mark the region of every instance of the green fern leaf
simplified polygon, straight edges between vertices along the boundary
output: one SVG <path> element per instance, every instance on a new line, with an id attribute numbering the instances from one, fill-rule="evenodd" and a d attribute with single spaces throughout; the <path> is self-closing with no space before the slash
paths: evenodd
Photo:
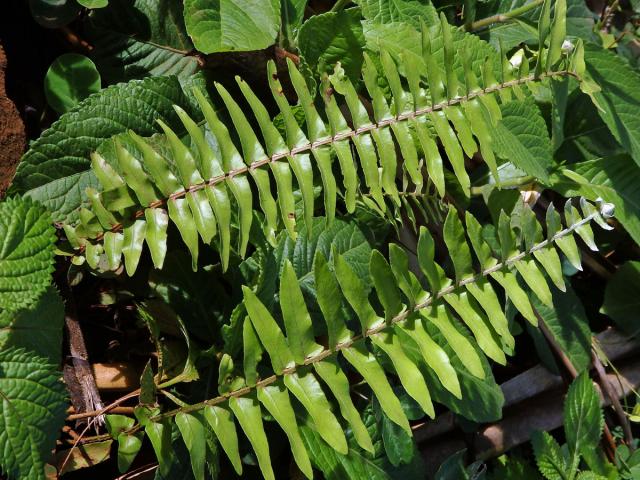
<path id="1" fill-rule="evenodd" d="M 520 281 L 531 281 L 532 272 L 549 289 L 544 271 L 556 271 L 555 263 L 547 261 L 552 250 L 557 255 L 558 241 L 585 231 L 591 221 L 604 222 L 600 212 L 610 212 L 610 206 L 603 205 L 598 208 L 581 201 L 581 211 L 568 202 L 566 219 L 574 222 L 559 230 L 550 230 L 543 240 L 541 226 L 526 204 L 520 204 L 511 216 L 501 215 L 498 227 L 499 236 L 490 246 L 480 234 L 478 221 L 467 213 L 463 224 L 454 208 L 449 211 L 444 228 L 445 243 L 453 253 L 455 278 L 449 278 L 441 266 L 434 261 L 434 240 L 426 229 L 421 230 L 418 245 L 418 266 L 423 271 L 430 288 L 425 291 L 416 275 L 409 270 L 407 254 L 399 245 L 389 245 L 389 262 L 378 251 L 372 251 L 369 266 L 374 288 L 372 292 L 335 248 L 329 262 L 319 249 L 313 259 L 316 299 L 328 333 L 328 346 L 323 346 L 314 335 L 312 321 L 293 266 L 285 259 L 280 278 L 280 312 L 270 311 L 250 288 L 242 287 L 247 315 L 243 325 L 243 377 L 236 374 L 229 356 L 222 357 L 220 396 L 200 404 L 167 413 L 159 418 L 217 406 L 228 400 L 231 410 L 254 446 L 264 476 L 271 477 L 270 456 L 260 419 L 263 406 L 285 430 L 302 470 L 309 471 L 307 459 L 301 450 L 298 429 L 288 405 L 291 394 L 300 402 L 321 438 L 342 455 L 347 453 L 347 444 L 328 392 L 336 399 L 341 416 L 349 423 L 360 446 L 371 452 L 371 440 L 350 398 L 344 360 L 364 378 L 388 419 L 410 434 L 409 422 L 391 385 L 397 381 L 428 415 L 434 415 L 430 389 L 439 384 L 455 398 L 462 397 L 460 375 L 484 379 L 488 374 L 475 342 L 486 356 L 503 361 L 506 352 L 512 351 L 512 337 L 506 325 L 504 311 L 490 278 L 503 286 L 507 297 L 526 295 L 519 285 Z M 350 330 L 344 317 L 335 313 L 348 304 L 360 322 L 358 334 Z M 530 314 L 531 305 L 513 301 L 524 317 Z M 236 461 L 236 450 L 227 437 L 224 449 Z M 271 376 L 258 378 L 259 365 L 269 368 L 274 372 Z M 532 294 L 543 297 L 546 291 L 539 286 Z M 276 320 L 281 314 L 284 321 L 282 330 Z M 377 295 L 379 302 L 369 302 L 370 295 Z M 446 342 L 447 351 L 433 339 Z M 394 372 L 395 382 L 386 374 Z M 535 255 L 544 251 L 546 256 Z"/>
<path id="2" fill-rule="evenodd" d="M 127 273 L 134 273 L 144 242 L 148 244 L 155 267 L 162 266 L 166 249 L 166 223 L 174 223 L 197 265 L 199 238 L 205 243 L 217 242 L 225 269 L 232 251 L 243 257 L 247 249 L 254 209 L 260 209 L 264 217 L 263 229 L 269 242 L 275 243 L 275 233 L 283 228 L 295 239 L 294 180 L 302 196 L 304 224 L 311 225 L 315 207 L 313 182 L 322 182 L 324 206 L 328 223 L 333 221 L 340 185 L 348 212 L 354 212 L 358 198 L 384 216 L 406 206 L 394 177 L 399 166 L 409 189 L 417 195 L 431 191 L 444 196 L 446 168 L 436 145 L 441 142 L 463 194 L 470 195 L 470 181 L 464 165 L 465 159 L 480 151 L 497 182 L 496 146 L 493 135 L 502 115 L 499 103 L 509 100 L 511 91 L 522 97 L 522 87 L 554 77 L 577 76 L 571 66 L 581 64 L 577 59 L 558 56 L 554 40 L 549 67 L 530 75 L 526 59 L 517 72 L 494 53 L 482 59 L 469 57 L 464 46 L 468 35 L 457 32 L 442 18 L 438 28 L 423 29 L 419 61 L 408 60 L 408 52 L 390 52 L 381 46 L 376 61 L 366 54 L 361 75 L 374 109 L 370 116 L 351 81 L 337 64 L 333 73 L 322 78 L 318 102 L 294 64 L 289 62 L 289 77 L 305 118 L 304 129 L 298 125 L 273 63 L 268 64 L 268 83 L 284 124 L 285 136 L 276 129 L 263 103 L 243 80 L 237 79 L 243 98 L 258 123 L 262 139 L 254 132 L 241 104 L 221 85 L 215 85 L 232 121 L 227 126 L 200 92 L 194 94 L 220 150 L 214 151 L 187 112 L 176 109 L 196 148 L 190 149 L 162 122 L 169 149 L 162 153 L 137 135 L 117 148 L 112 167 L 95 154 L 92 165 L 103 191 L 88 190 L 91 208 L 79 211 L 80 224 L 65 227 L 70 243 L 92 268 L 104 266 L 111 270 L 117 269 L 124 254 Z M 238 213 L 238 242 L 233 246 L 229 212 L 236 204 Z M 538 279 L 522 262 L 519 272 L 535 286 Z M 562 17 L 552 22 L 551 35 L 560 35 Z M 387 98 L 378 85 L 384 81 L 392 94 Z M 338 104 L 345 102 L 351 121 L 346 119 Z M 473 317 L 464 300 L 460 307 Z M 254 205 L 254 188 L 259 199 Z M 494 358 L 503 361 L 496 350 Z M 231 139 L 237 135 L 239 146 Z"/>

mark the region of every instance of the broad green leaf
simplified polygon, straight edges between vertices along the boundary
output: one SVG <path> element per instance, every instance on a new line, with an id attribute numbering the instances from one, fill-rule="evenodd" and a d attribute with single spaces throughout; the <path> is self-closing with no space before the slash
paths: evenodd
<path id="1" fill-rule="evenodd" d="M 316 73 L 332 73 L 335 65 L 339 62 L 348 77 L 354 80 L 359 79 L 363 58 L 362 53 L 365 42 L 360 21 L 361 13 L 359 8 L 352 8 L 336 12 L 329 12 L 313 16 L 305 22 L 299 30 L 298 39 L 298 47 L 303 58 Z"/>
<path id="2" fill-rule="evenodd" d="M 397 466 L 401 464 L 405 464 L 410 462 L 415 452 L 414 447 L 414 441 L 413 437 L 392 421 L 381 411 L 381 428 L 384 447 L 388 458 L 392 465 Z"/>
<path id="3" fill-rule="evenodd" d="M 166 76 L 133 81 L 109 87 L 89 97 L 65 114 L 38 138 L 23 157 L 14 180 L 14 189 L 38 200 L 46 201 L 49 207 L 58 207 L 62 210 L 52 210 L 54 221 L 68 220 L 72 211 L 79 206 L 82 200 L 81 188 L 88 184 L 95 185 L 95 180 L 80 174 L 90 169 L 89 155 L 108 139 L 131 128 L 144 137 L 159 131 L 156 120 L 161 119 L 174 130 L 181 131 L 183 126 L 173 108 L 174 104 L 183 106 L 195 120 L 202 118 L 194 103 L 184 91 L 179 79 L 173 76 Z M 190 83 L 184 86 L 190 88 Z"/>
<path id="4" fill-rule="evenodd" d="M 640 306 L 640 262 L 634 261 L 628 261 L 619 268 L 611 279 L 607 284 L 604 297 L 604 301 L 600 311 L 614 320 L 618 326 L 631 335 L 635 335 L 638 330 L 637 313 Z"/>
<path id="5" fill-rule="evenodd" d="M 105 415 L 105 425 L 110 435 L 115 438 L 119 436 L 119 435 L 132 427 L 135 423 L 135 419 L 124 415 L 115 414 Z"/>
<path id="6" fill-rule="evenodd" d="M 171 444 L 171 427 L 167 422 L 163 423 L 157 422 L 149 422 L 145 427 L 145 432 L 149 439 L 159 463 L 159 470 L 160 474 L 165 475 L 170 470 Z"/>
<path id="7" fill-rule="evenodd" d="M 325 441 L 340 453 L 346 454 L 348 449 L 346 441 L 341 427 L 338 421 L 331 411 L 331 408 L 319 382 L 315 377 L 312 371 L 308 370 L 305 372 L 299 371 L 289 375 L 284 376 L 284 383 L 294 396 L 300 401 L 311 417 L 319 433 Z"/>
<path id="8" fill-rule="evenodd" d="M 51 364 L 45 359 L 23 349 L 11 347 L 0 349 L 0 449 L 3 453 L 0 457 L 0 470 L 11 479 L 45 480 L 45 462 L 49 460 L 49 456 L 65 420 L 67 405 L 67 395 L 65 386 L 60 380 L 61 374 L 55 365 Z"/>
<path id="9" fill-rule="evenodd" d="M 640 118 L 635 114 L 640 104 L 640 75 L 628 65 L 625 61 L 615 54 L 591 44 L 585 44 L 585 59 L 587 71 L 596 83 L 600 86 L 602 90 L 593 94 L 600 107 L 597 111 L 617 140 L 633 158 L 636 163 L 640 166 Z"/>
<path id="10" fill-rule="evenodd" d="M 53 270 L 55 231 L 51 223 L 51 216 L 42 206 L 29 199 L 10 198 L 0 203 L 0 310 L 16 311 L 29 306 L 35 302 L 51 283 L 51 274 Z"/>
<path id="11" fill-rule="evenodd" d="M 191 464 L 194 476 L 196 480 L 204 480 L 204 476 L 206 449 L 205 433 L 204 426 L 199 418 L 194 415 L 182 412 L 180 412 L 175 416 L 175 421 L 187 448 L 189 452 Z"/>
<path id="12" fill-rule="evenodd" d="M 289 48 L 296 48 L 297 42 L 297 35 L 303 19 L 308 0 L 282 0 L 280 10 L 281 8 L 281 30 Z"/>
<path id="13" fill-rule="evenodd" d="M 537 465 L 540 472 L 547 480 L 565 480 L 567 477 L 568 467 L 557 442 L 549 433 L 536 431 L 532 436 L 532 443 Z"/>
<path id="14" fill-rule="evenodd" d="M 232 410 L 255 451 L 262 474 L 266 480 L 275 480 L 274 473 L 271 464 L 269 449 L 269 445 L 263 425 L 259 404 L 256 399 L 252 398 L 242 397 L 237 398 L 233 397 L 229 401 L 229 405 Z"/>
<path id="15" fill-rule="evenodd" d="M 513 163 L 518 168 L 544 182 L 548 181 L 548 171 L 553 162 L 551 146 L 547 129 L 544 119 L 535 103 L 531 100 L 525 101 L 514 101 L 501 105 L 502 117 L 493 135 L 493 144 L 498 156 Z"/>
<path id="16" fill-rule="evenodd" d="M 640 170 L 629 155 L 616 155 L 572 164 L 552 174 L 550 182 L 554 189 L 567 197 L 578 196 L 583 196 L 589 200 L 594 201 L 599 198 L 615 205 L 615 216 L 621 223 L 637 244 L 640 240 Z"/>
<path id="17" fill-rule="evenodd" d="M 111 0 L 108 8 L 92 11 L 83 24 L 88 38 L 94 47 L 90 55 L 98 66 L 102 75 L 109 83 L 113 83 L 151 76 L 174 75 L 185 79 L 198 69 L 197 58 L 191 55 L 193 46 L 185 30 L 181 3 L 168 0 Z"/>
<path id="18" fill-rule="evenodd" d="M 184 15 L 187 31 L 192 39 L 197 50 L 206 54 L 217 52 L 261 50 L 266 48 L 274 43 L 280 26 L 280 0 L 185 0 L 184 5 Z"/>
<path id="19" fill-rule="evenodd" d="M 277 385 L 270 385 L 263 388 L 257 388 L 257 394 L 258 398 L 268 411 L 275 419 L 285 432 L 289 440 L 293 455 L 297 465 L 309 480 L 313 478 L 313 473 L 308 454 L 301 439 L 294 411 L 287 391 L 283 386 Z"/>
<path id="20" fill-rule="evenodd" d="M 64 319 L 64 304 L 60 296 L 54 287 L 49 286 L 39 298 L 36 303 L 29 308 L 14 312 L 4 311 L 0 312 L 0 350 L 10 347 L 23 348 L 41 357 L 46 358 L 51 364 L 59 364 L 61 360 L 62 342 Z"/>
<path id="21" fill-rule="evenodd" d="M 368 21 L 377 24 L 388 24 L 393 22 L 404 23 L 411 25 L 416 29 L 420 29 L 420 24 L 422 19 L 429 27 L 435 25 L 439 22 L 436 11 L 430 0 L 389 0 L 384 2 L 377 0 L 355 0 L 362 10 L 362 16 Z"/>
<path id="22" fill-rule="evenodd" d="M 553 306 L 544 305 L 539 299 L 532 297 L 532 304 L 543 320 L 558 343 L 574 365 L 579 373 L 589 366 L 591 357 L 591 334 L 587 318 L 581 302 L 569 285 L 567 285 L 567 292 L 563 293 L 556 290 L 553 294 Z M 542 352 L 548 352 L 548 347 L 545 341 L 536 330 L 528 326 L 529 330 L 538 334 L 533 336 L 538 349 L 542 349 Z M 541 357 L 548 367 L 555 369 L 552 355 L 549 353 Z"/>
<path id="23" fill-rule="evenodd" d="M 274 253 L 275 261 L 278 266 L 277 277 L 281 276 L 283 266 L 286 258 L 292 263 L 302 291 L 305 296 L 315 297 L 314 262 L 317 253 L 321 253 L 330 265 L 335 261 L 333 257 L 335 251 L 344 258 L 361 280 L 367 281 L 369 276 L 368 271 L 371 246 L 361 228 L 353 221 L 348 222 L 340 219 L 335 219 L 330 226 L 326 225 L 325 218 L 315 218 L 310 236 L 305 225 L 299 225 L 297 238 L 293 240 L 286 232 L 282 232 L 278 238 L 278 244 Z"/>
<path id="24" fill-rule="evenodd" d="M 52 63 L 45 77 L 44 88 L 48 104 L 57 112 L 61 114 L 70 110 L 91 94 L 99 91 L 101 87 L 101 79 L 95 65 L 90 59 L 83 55 L 71 53 L 67 53 L 60 56 Z"/>
<path id="25" fill-rule="evenodd" d="M 600 408 L 600 398 L 587 372 L 583 372 L 573 382 L 569 388 L 564 405 L 564 428 L 569 450 L 571 465 L 577 467 L 580 455 L 584 452 L 588 454 L 598 447 L 604 421 L 602 412 Z"/>
<path id="26" fill-rule="evenodd" d="M 118 470 L 122 473 L 127 472 L 135 459 L 142 445 L 142 440 L 145 435 L 140 433 L 132 434 L 121 433 L 117 438 L 118 446 L 117 460 Z"/>

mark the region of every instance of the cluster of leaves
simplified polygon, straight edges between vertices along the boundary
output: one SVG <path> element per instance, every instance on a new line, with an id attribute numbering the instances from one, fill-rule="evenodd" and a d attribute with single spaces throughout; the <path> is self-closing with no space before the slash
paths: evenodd
<path id="1" fill-rule="evenodd" d="M 11 187 L 15 197 L 0 203 L 0 451 L 0 469 L 11 478 L 44 478 L 44 466 L 64 418 L 66 399 L 60 376 L 63 304 L 51 281 L 54 250 L 70 260 L 68 273 L 111 279 L 116 304 L 124 297 L 148 331 L 156 358 L 144 371 L 134 416 L 106 415 L 106 429 L 117 446 L 117 469 L 128 472 L 147 443 L 158 458 L 157 478 L 215 478 L 254 473 L 273 479 L 291 465 L 310 479 L 318 469 L 328 478 L 423 478 L 424 469 L 411 435 L 411 422 L 445 408 L 473 423 L 499 420 L 504 399 L 489 362 L 506 365 L 524 325 L 545 365 L 557 368 L 536 326 L 541 319 L 579 372 L 589 369 L 591 333 L 582 304 L 567 278 L 582 270 L 580 247 L 598 251 L 590 222 L 603 227 L 596 237 L 606 245 L 625 241 L 621 229 L 612 230 L 611 209 L 635 243 L 640 243 L 640 127 L 635 110 L 640 103 L 640 78 L 627 51 L 600 30 L 588 8 L 579 0 L 461 3 L 412 0 L 338 2 L 330 11 L 314 15 L 305 0 L 29 0 L 34 19 L 49 28 L 70 26 L 93 46 L 87 55 L 64 54 L 51 65 L 44 84 L 47 102 L 61 116 L 28 148 Z M 588 466 L 603 425 L 597 397 L 585 373 L 571 387 L 566 404 L 567 447 L 562 450 L 548 433 L 533 437 L 537 463 L 546 478 L 576 478 L 581 456 Z M 602 311 L 632 332 L 639 264 L 629 261 L 608 284 Z M 518 190 L 553 190 L 552 196 L 581 197 L 558 213 L 551 203 L 536 214 Z M 243 58 L 230 52 L 260 51 L 243 76 L 232 81 L 219 59 Z M 445 464 L 439 479 L 462 472 L 459 455 Z M 620 458 L 631 466 L 632 456 L 620 450 Z M 452 26 L 460 9 L 464 27 Z M 262 79 L 250 79 L 256 63 Z M 51 222 L 62 227 L 58 242 Z"/>

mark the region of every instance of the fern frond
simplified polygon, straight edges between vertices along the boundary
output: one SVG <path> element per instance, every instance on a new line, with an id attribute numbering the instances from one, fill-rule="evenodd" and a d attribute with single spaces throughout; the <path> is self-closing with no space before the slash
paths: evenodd
<path id="1" fill-rule="evenodd" d="M 271 414 L 289 437 L 296 462 L 308 477 L 312 476 L 307 453 L 302 445 L 291 401 L 291 395 L 301 403 L 323 439 L 339 452 L 346 453 L 347 445 L 340 422 L 331 408 L 330 393 L 337 403 L 341 415 L 354 432 L 355 439 L 363 449 L 372 451 L 371 440 L 351 399 L 344 362 L 359 373 L 372 390 L 388 418 L 410 433 L 409 423 L 379 360 L 379 353 L 386 355 L 404 389 L 431 417 L 435 414 L 422 369 L 431 369 L 444 388 L 459 398 L 461 391 L 458 375 L 447 354 L 430 336 L 428 326 L 433 325 L 454 349 L 468 372 L 481 379 L 485 375 L 477 345 L 485 355 L 501 364 L 506 362 L 504 351 L 512 350 L 514 343 L 502 305 L 490 279 L 497 283 L 524 318 L 536 325 L 537 319 L 522 281 L 544 304 L 552 303 L 548 279 L 560 289 L 564 289 L 559 250 L 580 268 L 575 233 L 588 245 L 593 243 L 592 220 L 609 229 L 602 215 L 611 213 L 609 205 L 594 206 L 581 199 L 581 213 L 569 200 L 565 206 L 566 227 L 562 229 L 561 216 L 552 206 L 547 210 L 546 233 L 529 206 L 523 202 L 510 217 L 503 213 L 496 228 L 496 238 L 488 243 L 479 222 L 467 212 L 463 222 L 452 207 L 447 215 L 442 233 L 453 263 L 454 277 L 449 277 L 434 258 L 434 239 L 424 227 L 420 231 L 417 258 L 424 282 L 409 270 L 407 253 L 398 245 L 390 244 L 388 260 L 376 249 L 371 253 L 369 270 L 378 302 L 370 302 L 367 286 L 335 250 L 328 261 L 320 252 L 314 258 L 314 279 L 319 307 L 327 327 L 328 340 L 323 345 L 314 337 L 312 321 L 292 265 L 286 261 L 280 280 L 280 307 L 284 333 L 271 313 L 250 288 L 242 287 L 247 315 L 243 327 L 244 352 L 241 375 L 236 373 L 231 358 L 225 354 L 220 365 L 219 397 L 154 417 L 145 429 L 177 414 L 186 415 L 202 409 L 234 465 L 239 468 L 237 438 L 233 419 L 234 415 L 256 451 L 264 477 L 273 478 L 261 413 L 263 407 Z M 360 325 L 359 332 L 352 332 L 340 313 L 344 301 L 354 311 Z M 261 378 L 257 373 L 263 359 L 269 362 L 273 375 Z M 458 317 L 473 335 L 475 342 L 461 332 Z M 220 439 L 224 423 L 225 432 L 234 432 Z"/>
<path id="2" fill-rule="evenodd" d="M 491 130 L 501 118 L 499 104 L 530 83 L 569 75 L 579 78 L 584 61 L 562 55 L 530 75 L 526 59 L 516 71 L 504 57 L 497 62 L 488 57 L 482 65 L 472 64 L 464 48 L 457 49 L 452 37 L 453 30 L 443 18 L 439 30 L 422 29 L 422 61 L 416 62 L 406 51 L 393 56 L 382 48 L 376 60 L 365 54 L 362 76 L 373 110 L 373 119 L 339 64 L 321 83 L 322 109 L 318 107 L 299 70 L 289 61 L 289 76 L 306 120 L 305 132 L 296 122 L 291 105 L 285 96 L 273 61 L 268 66 L 268 82 L 285 124 L 286 134 L 284 139 L 272 122 L 264 104 L 242 79 L 236 81 L 259 127 L 261 139 L 253 129 L 242 106 L 219 84 L 215 85 L 232 122 L 226 126 L 201 92 L 194 92 L 216 145 L 215 149 L 205 138 L 205 134 L 182 109 L 175 107 L 188 132 L 193 148 L 187 148 L 167 126 L 161 123 L 170 148 L 169 159 L 133 132 L 129 142 L 116 142 L 116 162 L 112 166 L 95 153 L 91 163 L 103 191 L 87 190 L 90 207 L 81 209 L 79 225 L 65 227 L 69 241 L 93 269 L 101 265 L 111 269 L 119 268 L 123 255 L 126 271 L 132 275 L 138 264 L 144 242 L 148 243 L 154 265 L 160 269 L 164 261 L 168 223 L 174 222 L 196 265 L 200 238 L 207 244 L 217 237 L 223 266 L 227 266 L 231 249 L 231 211 L 238 211 L 239 256 L 245 256 L 253 215 L 253 188 L 257 189 L 267 239 L 274 240 L 276 231 L 284 228 L 295 238 L 294 177 L 303 199 L 305 223 L 310 225 L 314 210 L 314 176 L 319 172 L 323 190 L 325 215 L 330 223 L 335 213 L 338 191 L 338 170 L 347 211 L 353 212 L 358 196 L 369 195 L 381 213 L 387 212 L 385 195 L 402 205 L 396 182 L 398 168 L 417 189 L 431 181 L 440 196 L 445 195 L 444 162 L 436 143 L 440 141 L 462 190 L 469 196 L 470 182 L 463 161 L 479 151 L 498 182 Z M 345 101 L 351 119 L 347 120 L 338 105 Z M 385 96 L 380 84 L 388 84 L 391 96 Z M 276 182 L 276 195 L 271 188 L 271 176 Z M 437 41 L 443 48 L 431 48 Z M 576 47 L 574 56 L 583 51 Z"/>

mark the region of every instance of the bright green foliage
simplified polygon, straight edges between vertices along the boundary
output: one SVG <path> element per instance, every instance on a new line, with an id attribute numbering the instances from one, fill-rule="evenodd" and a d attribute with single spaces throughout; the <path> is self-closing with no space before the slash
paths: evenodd
<path id="1" fill-rule="evenodd" d="M 9 478 L 31 480 L 45 480 L 44 462 L 53 446 L 66 416 L 66 390 L 56 366 L 52 365 L 45 359 L 23 349 L 9 347 L 0 351 L 0 468 Z"/>
<path id="2" fill-rule="evenodd" d="M 501 303 L 489 278 L 496 280 L 523 316 L 532 322 L 536 321 L 520 281 L 528 286 L 544 302 L 551 287 L 542 272 L 553 279 L 560 264 L 557 247 L 574 241 L 574 232 L 589 241 L 591 221 L 603 222 L 600 212 L 587 202 L 581 202 L 583 215 L 569 203 L 566 210 L 572 212 L 571 223 L 561 230 L 559 219 L 551 215 L 547 239 L 543 239 L 541 226 L 526 203 L 510 217 L 501 217 L 497 242 L 487 243 L 480 231 L 478 221 L 468 213 L 464 225 L 452 207 L 444 224 L 444 240 L 451 254 L 455 270 L 454 280 L 434 260 L 434 240 L 426 229 L 421 230 L 418 245 L 418 264 L 429 284 L 426 289 L 408 268 L 407 253 L 399 246 L 391 243 L 389 261 L 377 250 L 371 252 L 369 271 L 376 293 L 367 293 L 369 289 L 342 256 L 333 250 L 330 264 L 320 251 L 315 254 L 314 269 L 316 297 L 327 328 L 329 343 L 326 348 L 316 342 L 311 317 L 293 267 L 286 259 L 280 275 L 280 312 L 270 311 L 250 288 L 242 287 L 247 315 L 243 327 L 243 374 L 228 375 L 235 370 L 229 356 L 221 362 L 221 396 L 182 412 L 179 427 L 197 465 L 203 446 L 196 443 L 201 436 L 192 434 L 195 421 L 185 415 L 206 405 L 216 405 L 205 414 L 218 436 L 232 429 L 231 419 L 234 414 L 255 449 L 264 477 L 271 478 L 269 447 L 260 422 L 262 407 L 274 417 L 289 438 L 295 461 L 310 479 L 309 459 L 301 445 L 299 427 L 290 403 L 292 396 L 299 401 L 321 438 L 343 456 L 348 452 L 339 416 L 349 423 L 357 443 L 365 450 L 371 451 L 372 443 L 348 393 L 347 364 L 359 373 L 371 389 L 386 417 L 405 432 L 410 433 L 408 420 L 385 372 L 393 369 L 407 393 L 432 417 L 434 413 L 424 371 L 433 372 L 439 383 L 456 398 L 461 396 L 459 375 L 463 373 L 483 379 L 485 371 L 474 343 L 490 358 L 504 365 L 506 352 L 512 349 L 513 341 Z M 461 359 L 460 370 L 454 368 L 448 355 L 433 339 L 428 330 L 434 326 Z M 341 305 L 351 307 L 361 327 L 354 333 L 337 312 Z M 226 435 L 223 448 L 237 467 L 237 448 Z M 572 407 L 572 420 L 582 425 L 585 409 Z M 576 446 L 594 435 L 576 428 Z M 258 364 L 271 369 L 273 376 L 257 378 Z M 462 333 L 456 315 L 469 328 L 475 340 Z M 337 408 L 332 409 L 329 394 L 338 401 Z M 277 323 L 275 316 L 283 319 L 284 331 Z M 383 369 L 381 355 L 389 360 Z M 221 404 L 229 398 L 229 410 Z M 376 294 L 380 303 L 370 301 Z"/>
<path id="3" fill-rule="evenodd" d="M 184 5 L 184 15 L 187 31 L 193 40 L 195 46 L 200 52 L 207 53 L 234 51 L 256 50 L 263 49 L 273 44 L 280 25 L 280 0 L 254 0 L 250 1 L 226 0 L 185 0 Z"/>
<path id="4" fill-rule="evenodd" d="M 188 113 L 175 108 L 195 147 L 190 150 L 161 122 L 171 151 L 167 159 L 144 139 L 131 133 L 135 148 L 116 146 L 116 163 L 110 166 L 98 155 L 94 155 L 92 165 L 103 191 L 87 190 L 92 208 L 80 210 L 80 224 L 66 227 L 69 240 L 93 269 L 100 263 L 113 270 L 119 267 L 123 253 L 128 274 L 135 272 L 145 239 L 156 267 L 162 267 L 165 253 L 167 223 L 175 223 L 196 264 L 199 238 L 208 244 L 217 241 L 224 268 L 234 247 L 240 256 L 245 256 L 253 215 L 252 183 L 259 192 L 259 207 L 265 218 L 262 228 L 271 242 L 276 231 L 284 228 L 295 238 L 292 184 L 294 176 L 302 196 L 305 224 L 311 224 L 314 209 L 313 186 L 318 171 L 323 187 L 324 206 L 329 223 L 334 216 L 338 191 L 332 159 L 335 155 L 342 177 L 343 194 L 348 212 L 354 211 L 358 194 L 370 196 L 368 203 L 384 215 L 391 205 L 401 205 L 395 177 L 398 166 L 418 193 L 431 182 L 440 196 L 445 195 L 445 169 L 435 141 L 442 142 L 462 191 L 469 196 L 470 182 L 463 160 L 479 151 L 497 179 L 497 164 L 492 143 L 492 131 L 501 119 L 500 102 L 510 99 L 512 91 L 521 96 L 523 86 L 547 77 L 565 75 L 570 63 L 580 64 L 580 58 L 560 59 L 536 77 L 522 67 L 516 72 L 505 59 L 504 66 L 472 63 L 465 51 L 455 49 L 450 27 L 443 18 L 440 30 L 423 30 L 422 62 L 404 62 L 405 54 L 393 55 L 382 49 L 378 60 L 365 56 L 362 77 L 374 107 L 372 119 L 339 65 L 332 75 L 323 77 L 321 92 L 326 122 L 322 119 L 306 83 L 297 68 L 289 61 L 289 77 L 305 114 L 306 132 L 299 127 L 283 91 L 273 62 L 268 65 L 268 82 L 285 125 L 286 139 L 275 129 L 263 104 L 244 81 L 236 80 L 261 130 L 262 142 L 250 125 L 244 111 L 222 85 L 215 85 L 230 115 L 232 125 L 226 126 L 208 101 L 196 90 L 196 99 L 219 148 L 213 149 Z M 230 209 L 238 211 L 238 245 L 231 245 Z M 350 127 L 338 106 L 338 100 L 346 102 L 353 123 Z M 388 82 L 392 102 L 387 102 L 379 82 Z M 454 55 L 462 59 L 461 67 L 454 70 Z M 272 174 L 277 192 L 272 192 L 269 170 Z M 237 133 L 240 145 L 233 143 L 231 132 Z M 397 159 L 396 142 L 403 159 Z M 358 185 L 359 173 L 364 179 L 364 185 Z M 443 48 L 435 49 L 436 42 L 443 42 Z"/>
<path id="5" fill-rule="evenodd" d="M 53 269 L 53 262 L 55 235 L 50 216 L 43 207 L 29 199 L 10 198 L 0 203 L 0 310 L 15 312 L 33 304 L 51 283 L 51 273 Z"/>

